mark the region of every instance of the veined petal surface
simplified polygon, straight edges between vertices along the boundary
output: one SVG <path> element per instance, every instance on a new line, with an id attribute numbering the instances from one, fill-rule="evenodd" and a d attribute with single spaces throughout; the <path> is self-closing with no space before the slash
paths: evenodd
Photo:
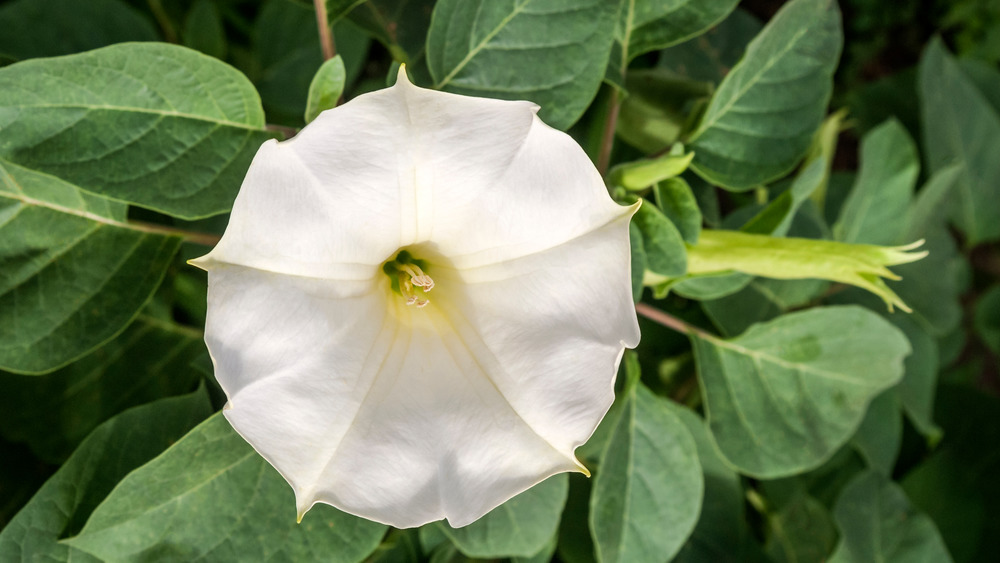
<path id="1" fill-rule="evenodd" d="M 534 104 L 466 97 L 416 88 L 402 74 L 394 87 L 365 95 L 322 114 L 291 141 L 265 143 L 251 165 L 221 243 L 195 264 L 209 270 L 209 314 L 205 334 L 219 380 L 230 400 L 225 413 L 231 423 L 293 486 L 300 516 L 317 501 L 396 527 L 414 527 L 446 517 L 454 527 L 469 524 L 514 495 L 560 471 L 586 471 L 572 452 L 589 438 L 612 402 L 614 377 L 624 348 L 636 346 L 639 335 L 630 289 L 628 225 L 633 210 L 612 202 L 597 171 L 572 139 L 539 121 Z M 426 307 L 412 307 L 393 287 L 391 263 L 405 249 L 436 282 Z"/>

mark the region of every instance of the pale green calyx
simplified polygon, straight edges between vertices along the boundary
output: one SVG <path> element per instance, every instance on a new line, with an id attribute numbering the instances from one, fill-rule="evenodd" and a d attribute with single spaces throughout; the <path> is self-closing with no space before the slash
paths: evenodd
<path id="1" fill-rule="evenodd" d="M 901 298 L 886 285 L 883 278 L 898 281 L 899 277 L 887 267 L 916 261 L 926 256 L 927 251 L 913 251 L 924 243 L 922 239 L 906 246 L 889 247 L 861 244 L 852 244 L 826 240 L 776 237 L 723 230 L 703 230 L 697 244 L 687 246 L 688 265 L 685 277 L 672 279 L 647 274 L 646 285 L 661 286 L 692 277 L 737 272 L 778 279 L 823 279 L 853 285 L 868 290 L 883 299 L 891 311 L 895 306 L 907 312 L 912 312 Z"/>

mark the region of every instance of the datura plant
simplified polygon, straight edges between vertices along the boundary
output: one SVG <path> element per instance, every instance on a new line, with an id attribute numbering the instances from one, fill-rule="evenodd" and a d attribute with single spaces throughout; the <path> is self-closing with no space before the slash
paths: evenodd
<path id="1" fill-rule="evenodd" d="M 614 399 L 614 377 L 625 347 L 635 347 L 640 336 L 631 297 L 628 226 L 637 204 L 625 208 L 613 202 L 590 159 L 570 137 L 543 124 L 533 103 L 466 97 L 412 86 L 401 67 L 396 84 L 323 113 L 288 142 L 267 141 L 256 154 L 237 197 L 226 233 L 212 252 L 192 263 L 209 271 L 208 312 L 205 335 L 219 382 L 229 397 L 224 416 L 293 486 L 300 518 L 317 501 L 395 527 L 413 527 L 444 518 L 455 527 L 468 525 L 507 499 L 560 471 L 588 471 L 573 453 L 593 432 Z"/>
<path id="2" fill-rule="evenodd" d="M 854 18 L 842 19 L 837 0 L 758 2 L 731 0 L 173 0 L 11 0 L 0 4 L 0 501 L 0 561 L 277 561 L 355 563 L 557 563 L 991 561 L 1000 550 L 998 460 L 983 444 L 1000 443 L 996 359 L 1000 353 L 1000 172 L 996 61 L 986 49 L 952 51 L 946 41 L 989 33 L 951 13 L 943 39 L 932 39 L 928 14 L 910 29 L 904 7 L 887 26 L 867 2 L 851 2 Z M 903 31 L 912 41 L 865 43 L 863 37 L 895 37 Z M 871 68 L 890 75 L 868 85 Z"/>

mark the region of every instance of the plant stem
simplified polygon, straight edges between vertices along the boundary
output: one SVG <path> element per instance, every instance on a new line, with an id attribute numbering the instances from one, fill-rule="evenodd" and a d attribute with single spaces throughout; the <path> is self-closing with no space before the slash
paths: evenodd
<path id="1" fill-rule="evenodd" d="M 206 246 L 215 246 L 219 241 L 221 237 L 215 234 L 193 231 L 157 224 L 130 220 L 127 224 L 128 228 L 138 231 L 150 233 L 161 234 L 169 236 L 178 236 L 186 241 Z"/>
<path id="2" fill-rule="evenodd" d="M 147 0 L 147 3 L 156 20 L 164 34 L 165 40 L 169 43 L 178 44 L 178 39 L 177 34 L 172 24 L 169 16 L 164 9 L 160 0 Z"/>
<path id="3" fill-rule="evenodd" d="M 609 101 L 609 106 L 607 118 L 606 118 L 597 160 L 597 168 L 601 175 L 605 175 L 609 167 L 619 113 L 620 105 L 618 90 L 612 86 Z"/>
<path id="4" fill-rule="evenodd" d="M 716 339 L 713 335 L 701 329 L 687 323 L 665 312 L 643 303 L 637 303 L 635 306 L 636 312 L 640 315 L 663 326 L 685 334 L 693 334 L 705 339 Z"/>
<path id="5" fill-rule="evenodd" d="M 314 0 L 314 5 L 317 21 L 321 46 L 323 54 L 324 60 L 331 60 L 336 54 L 336 50 L 332 33 L 331 28 L 329 24 L 325 0 Z"/>

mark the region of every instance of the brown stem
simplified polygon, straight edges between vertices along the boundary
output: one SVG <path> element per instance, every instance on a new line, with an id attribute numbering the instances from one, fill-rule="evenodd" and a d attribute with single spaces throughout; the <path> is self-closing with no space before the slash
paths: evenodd
<path id="1" fill-rule="evenodd" d="M 172 24 L 169 16 L 164 9 L 160 0 L 148 0 L 147 3 L 157 22 L 164 34 L 166 42 L 175 44 L 179 43 L 177 34 Z"/>
<path id="2" fill-rule="evenodd" d="M 716 339 L 713 335 L 701 329 L 687 323 L 665 312 L 650 306 L 644 303 L 636 303 L 635 308 L 637 313 L 659 324 L 685 334 L 693 334 L 705 339 Z"/>
<path id="3" fill-rule="evenodd" d="M 615 134 L 620 107 L 618 92 L 616 88 L 612 87 L 609 102 L 609 112 L 604 125 L 597 161 L 597 169 L 603 177 L 608 170 Z"/>
<path id="4" fill-rule="evenodd" d="M 178 236 L 186 241 L 206 246 L 215 246 L 219 241 L 221 237 L 215 234 L 185 230 L 158 224 L 130 220 L 127 224 L 128 228 L 143 232 L 159 234 L 170 236 Z"/>
<path id="5" fill-rule="evenodd" d="M 314 0 L 314 5 L 317 21 L 321 46 L 323 54 L 324 60 L 331 60 L 336 54 L 336 50 L 328 18 L 325 0 Z"/>

